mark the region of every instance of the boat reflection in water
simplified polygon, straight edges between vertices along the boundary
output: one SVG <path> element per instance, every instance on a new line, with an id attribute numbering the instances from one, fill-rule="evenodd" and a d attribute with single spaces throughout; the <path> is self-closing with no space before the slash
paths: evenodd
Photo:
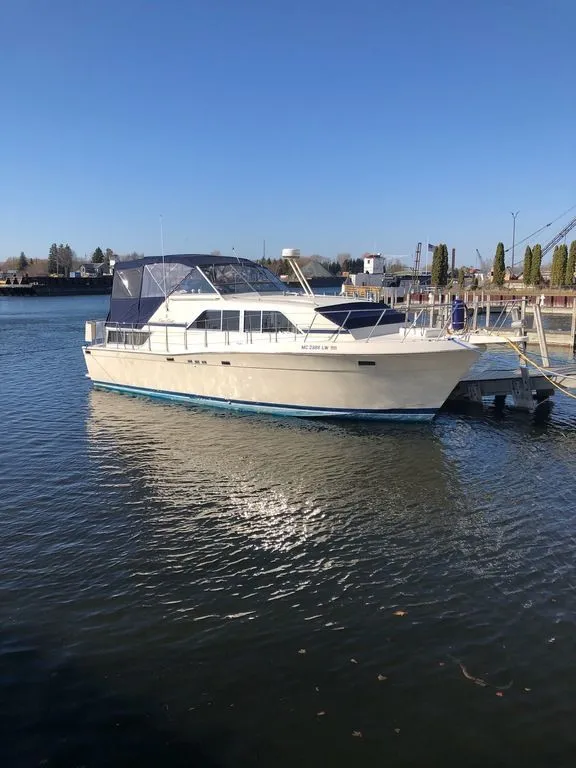
<path id="1" fill-rule="evenodd" d="M 160 526 L 190 532 L 210 526 L 211 534 L 229 542 L 231 535 L 246 537 L 265 549 L 287 550 L 309 540 L 319 543 L 336 532 L 350 530 L 381 535 L 383 521 L 388 535 L 396 528 L 404 534 L 408 525 L 428 525 L 426 510 L 445 508 L 446 480 L 449 471 L 440 440 L 428 427 L 366 423 L 296 421 L 190 408 L 93 390 L 88 429 L 92 451 L 107 475 L 117 476 L 118 485 L 141 502 L 145 499 L 150 512 L 158 511 Z"/>

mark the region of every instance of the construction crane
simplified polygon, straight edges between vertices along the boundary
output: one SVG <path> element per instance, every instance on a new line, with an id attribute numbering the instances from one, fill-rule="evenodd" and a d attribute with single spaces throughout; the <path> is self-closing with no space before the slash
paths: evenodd
<path id="1" fill-rule="evenodd" d="M 422 244 L 421 242 L 418 242 L 416 250 L 413 271 L 413 282 L 415 282 L 418 277 L 420 273 L 421 254 Z"/>
<path id="2" fill-rule="evenodd" d="M 543 257 L 556 245 L 562 241 L 565 237 L 576 225 L 576 216 L 553 238 L 547 243 L 542 247 L 542 255 Z"/>

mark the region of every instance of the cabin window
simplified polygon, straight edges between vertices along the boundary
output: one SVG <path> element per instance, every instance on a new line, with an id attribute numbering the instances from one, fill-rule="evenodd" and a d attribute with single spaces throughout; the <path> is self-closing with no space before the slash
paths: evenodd
<path id="1" fill-rule="evenodd" d="M 248 310 L 244 312 L 244 332 L 261 332 L 261 318 L 262 314 L 261 311 L 256 311 Z"/>
<path id="2" fill-rule="evenodd" d="M 225 331 L 239 331 L 240 323 L 240 311 L 224 310 L 222 313 L 222 329 Z"/>
<path id="3" fill-rule="evenodd" d="M 287 331 L 295 333 L 297 332 L 297 328 L 281 313 L 276 311 L 262 311 L 262 331 L 266 332 Z"/>
<path id="4" fill-rule="evenodd" d="M 191 323 L 190 328 L 231 331 L 238 331 L 240 324 L 240 311 L 226 310 L 222 312 L 219 310 L 207 310 L 203 312 Z"/>
<path id="5" fill-rule="evenodd" d="M 108 343 L 132 346 L 141 346 L 147 342 L 150 336 L 150 333 L 145 331 L 121 329 L 115 330 L 109 329 L 107 339 Z"/>
<path id="6" fill-rule="evenodd" d="M 194 328 L 216 330 L 221 330 L 222 327 L 221 310 L 205 310 L 193 321 L 189 327 Z"/>
<path id="7" fill-rule="evenodd" d="M 274 311 L 256 311 L 248 310 L 244 312 L 244 330 L 248 332 L 260 332 L 273 333 L 283 331 L 288 331 L 296 334 L 298 330 L 294 324 L 280 312 Z"/>

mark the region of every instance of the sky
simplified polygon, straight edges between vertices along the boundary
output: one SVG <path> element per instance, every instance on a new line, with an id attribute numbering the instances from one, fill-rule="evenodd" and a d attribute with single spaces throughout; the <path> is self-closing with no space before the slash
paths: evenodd
<path id="1" fill-rule="evenodd" d="M 46 258 L 51 242 L 68 242 L 80 257 L 99 247 L 151 255 L 161 253 L 161 220 L 165 253 L 206 253 L 215 249 L 253 258 L 278 256 L 285 246 L 331 258 L 344 251 L 358 257 L 367 251 L 412 255 L 418 242 L 444 242 L 457 250 L 457 263 L 474 265 L 477 248 L 484 258 L 492 258 L 497 241 L 512 245 L 512 212 L 517 211 L 516 242 L 576 204 L 576 57 L 574 53 L 576 1 L 560 0 L 182 0 L 0 0 L 0 260 L 25 252 L 29 257 Z M 539 237 L 545 243 L 571 218 L 568 213 Z"/>

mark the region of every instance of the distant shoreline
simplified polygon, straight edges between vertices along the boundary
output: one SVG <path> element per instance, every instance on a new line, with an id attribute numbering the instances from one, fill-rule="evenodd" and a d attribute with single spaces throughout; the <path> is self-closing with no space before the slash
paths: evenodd
<path id="1" fill-rule="evenodd" d="M 17 284 L 0 284 L 0 297 L 69 296 L 105 295 L 111 293 L 112 287 L 112 276 L 101 276 L 94 278 L 52 278 L 44 277 Z"/>

